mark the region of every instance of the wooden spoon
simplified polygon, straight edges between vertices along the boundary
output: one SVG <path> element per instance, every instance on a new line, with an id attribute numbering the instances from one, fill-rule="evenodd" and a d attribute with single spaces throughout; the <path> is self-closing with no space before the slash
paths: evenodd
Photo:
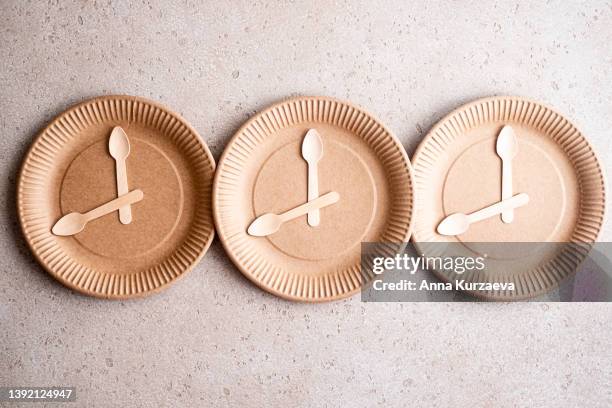
<path id="1" fill-rule="evenodd" d="M 529 196 L 525 193 L 520 193 L 507 200 L 504 200 L 467 215 L 463 213 L 455 213 L 448 216 L 441 221 L 438 225 L 437 232 L 442 235 L 459 235 L 467 231 L 470 225 L 471 224 L 499 214 L 508 209 L 514 209 L 526 205 L 529 200 Z"/>
<path id="2" fill-rule="evenodd" d="M 337 202 L 340 196 L 337 192 L 329 192 L 313 200 L 285 212 L 279 215 L 277 214 L 267 213 L 256 218 L 249 226 L 247 231 L 249 235 L 256 236 L 266 236 L 275 233 L 280 228 L 283 223 L 308 213 L 314 209 L 319 209 L 328 206 Z"/>
<path id="3" fill-rule="evenodd" d="M 128 183 L 126 165 L 126 159 L 130 152 L 130 146 L 128 137 L 122 128 L 118 126 L 113 128 L 109 141 L 109 151 L 111 155 L 115 160 L 116 166 L 116 173 L 117 195 L 118 197 L 128 193 Z M 131 208 L 128 204 L 119 209 L 119 219 L 122 224 L 129 224 L 132 219 Z"/>
<path id="4" fill-rule="evenodd" d="M 496 152 L 502 161 L 502 175 L 501 198 L 503 201 L 512 197 L 513 184 L 512 169 L 512 161 L 517 153 L 517 144 L 514 132 L 512 127 L 507 125 L 502 128 L 497 138 L 496 147 Z M 514 212 L 512 208 L 504 210 L 501 214 L 502 221 L 505 223 L 512 223 L 514 216 Z"/>
<path id="5" fill-rule="evenodd" d="M 84 214 L 75 212 L 65 215 L 56 222 L 52 229 L 52 233 L 59 236 L 67 236 L 76 234 L 84 229 L 85 226 L 88 222 L 108 214 L 117 210 L 123 206 L 130 205 L 143 199 L 143 192 L 137 189 L 130 192 L 104 204 Z"/>
<path id="6" fill-rule="evenodd" d="M 319 195 L 318 170 L 317 165 L 322 156 L 322 152 L 323 148 L 321 139 L 319 133 L 314 129 L 309 129 L 303 140 L 301 150 L 302 156 L 308 164 L 308 178 L 307 182 L 308 186 L 307 197 L 309 202 L 315 200 Z M 320 213 L 318 208 L 308 211 L 307 220 L 308 224 L 313 227 L 318 226 L 320 222 Z"/>

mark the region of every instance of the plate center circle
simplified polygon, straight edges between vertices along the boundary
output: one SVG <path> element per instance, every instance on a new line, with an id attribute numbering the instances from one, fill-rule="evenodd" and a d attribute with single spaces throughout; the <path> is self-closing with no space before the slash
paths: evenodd
<path id="1" fill-rule="evenodd" d="M 513 222 L 508 224 L 502 222 L 500 215 L 470 225 L 468 231 L 456 238 L 475 252 L 480 253 L 477 242 L 546 242 L 556 240 L 567 206 L 565 187 L 562 177 L 558 168 L 546 152 L 534 144 L 517 136 L 518 151 L 512 162 L 513 195 L 526 192 L 529 196 L 529 203 L 522 207 L 515 209 Z M 462 152 L 451 166 L 447 174 L 443 190 L 443 206 L 446 214 L 458 212 L 468 214 L 495 203 L 501 200 L 502 162 L 495 151 L 496 137 L 475 143 Z M 488 253 L 491 257 L 505 259 L 525 256 L 525 246 L 506 246 L 496 245 L 487 248 L 496 248 L 495 253 Z M 520 249 L 520 253 L 512 253 L 512 247 Z M 532 247 L 537 251 L 537 246 Z"/>
<path id="2" fill-rule="evenodd" d="M 296 258 L 315 261 L 336 257 L 360 244 L 373 220 L 376 209 L 376 190 L 372 174 L 362 159 L 349 147 L 341 143 L 323 138 L 323 155 L 318 163 L 319 196 L 331 191 L 339 192 L 340 198 L 338 202 L 320 210 L 320 224 L 316 227 L 308 226 L 306 215 L 284 223 L 277 232 L 266 237 L 275 247 L 286 254 Z M 307 181 L 308 165 L 301 155 L 301 140 L 286 144 L 268 157 L 258 173 L 253 190 L 253 207 L 257 216 L 270 212 L 279 214 L 307 202 Z"/>
<path id="3" fill-rule="evenodd" d="M 117 211 L 89 222 L 84 230 L 73 236 L 81 245 L 99 255 L 111 258 L 133 258 L 147 254 L 165 241 L 176 227 L 182 211 L 183 191 L 180 178 L 174 166 L 166 155 L 154 145 L 135 138 L 130 138 L 130 153 L 126 160 L 129 190 L 140 189 L 144 194 L 144 199 L 131 205 L 132 223 L 125 225 L 120 223 Z M 75 211 L 84 213 L 117 197 L 116 186 L 115 162 L 108 152 L 108 140 L 102 140 L 91 145 L 76 156 L 69 166 L 62 181 L 60 196 L 60 204 L 63 215 Z"/>

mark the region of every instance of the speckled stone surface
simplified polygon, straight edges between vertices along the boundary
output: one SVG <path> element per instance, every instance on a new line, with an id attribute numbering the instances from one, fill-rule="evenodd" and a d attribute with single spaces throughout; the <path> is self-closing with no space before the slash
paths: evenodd
<path id="1" fill-rule="evenodd" d="M 127 407 L 259 406 L 444 407 L 612 407 L 612 305 L 604 304 L 517 303 L 363 304 L 358 296 L 334 303 L 314 305 L 284 302 L 251 285 L 228 260 L 217 240 L 195 270 L 164 292 L 144 299 L 118 303 L 81 296 L 59 285 L 36 264 L 22 238 L 16 221 L 15 186 L 20 161 L 40 128 L 69 106 L 98 94 L 127 93 L 154 99 L 181 113 L 203 136 L 217 159 L 238 125 L 259 109 L 290 95 L 321 94 L 350 100 L 378 116 L 399 137 L 410 154 L 429 127 L 455 107 L 478 97 L 499 94 L 522 95 L 548 104 L 570 117 L 595 146 L 609 175 L 612 171 L 612 5 L 611 1 L 487 2 L 283 2 L 152 2 L 87 2 L 2 0 L 0 6 L 0 186 L 2 193 L 0 243 L 0 385 L 76 385 L 78 402 L 66 406 Z M 601 240 L 612 239 L 612 224 L 606 223 Z"/>

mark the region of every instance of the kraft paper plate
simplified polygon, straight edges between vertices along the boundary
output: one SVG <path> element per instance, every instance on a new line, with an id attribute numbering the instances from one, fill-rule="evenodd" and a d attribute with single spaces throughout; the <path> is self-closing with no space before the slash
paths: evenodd
<path id="1" fill-rule="evenodd" d="M 478 243 L 533 242 L 531 246 L 496 245 L 494 252 L 486 254 L 496 267 L 493 275 L 474 275 L 469 279 L 514 282 L 517 289 L 512 293 L 497 291 L 476 294 L 484 298 L 497 299 L 528 298 L 547 292 L 572 273 L 588 251 L 567 245 L 559 245 L 556 252 L 548 242 L 568 242 L 588 244 L 596 241 L 603 222 L 605 205 L 605 183 L 602 170 L 594 151 L 583 135 L 563 116 L 538 103 L 516 97 L 493 97 L 475 101 L 459 108 L 436 124 L 419 146 L 413 157 L 413 166 L 415 177 L 415 219 L 412 238 L 420 252 L 427 254 L 441 249 L 440 242 L 462 243 L 465 250 L 473 256 L 483 255 Z M 514 221 L 507 225 L 497 216 L 471 225 L 467 232 L 458 236 L 441 236 L 436 231 L 437 224 L 446 216 L 456 212 L 469 213 L 500 200 L 501 172 L 501 160 L 496 153 L 496 137 L 504 125 L 510 125 L 515 130 L 518 152 L 513 161 L 513 194 L 527 193 L 531 199 L 527 205 L 514 210 Z M 449 277 L 437 271 L 444 280 Z"/>
<path id="2" fill-rule="evenodd" d="M 196 131 L 177 114 L 153 102 L 130 96 L 108 96 L 94 99 L 75 106 L 54 119 L 36 139 L 24 161 L 18 187 L 18 208 L 21 225 L 27 241 L 37 259 L 51 275 L 67 286 L 85 294 L 105 298 L 126 298 L 144 295 L 161 289 L 186 273 L 201 259 L 212 241 L 214 234 L 211 206 L 211 189 L 215 166 L 214 159 Z M 89 222 L 82 232 L 68 237 L 52 235 L 51 228 L 62 215 L 75 211 L 83 213 L 117 197 L 114 159 L 109 155 L 108 140 L 114 126 L 121 126 L 129 138 L 131 150 L 126 162 L 129 190 L 140 189 L 144 194 L 143 200 L 131 206 L 133 221 L 125 226 L 119 222 L 118 211 Z"/>
<path id="3" fill-rule="evenodd" d="M 342 298 L 357 292 L 363 283 L 360 274 L 360 242 L 371 241 L 402 242 L 409 238 L 413 206 L 411 167 L 403 147 L 384 125 L 367 113 L 349 103 L 323 97 L 302 97 L 279 103 L 256 115 L 241 128 L 229 143 L 220 160 L 213 188 L 213 212 L 220 239 L 232 260 L 247 277 L 263 289 L 287 299 L 316 302 Z M 341 199 L 335 204 L 320 210 L 320 224 L 316 227 L 308 226 L 306 215 L 287 222 L 275 233 L 266 237 L 255 237 L 247 234 L 247 228 L 256 217 L 269 212 L 277 214 L 307 202 L 307 164 L 301 155 L 301 145 L 306 132 L 313 127 L 320 133 L 323 147 L 323 155 L 318 165 L 320 195 L 332 191 L 339 193 Z"/>

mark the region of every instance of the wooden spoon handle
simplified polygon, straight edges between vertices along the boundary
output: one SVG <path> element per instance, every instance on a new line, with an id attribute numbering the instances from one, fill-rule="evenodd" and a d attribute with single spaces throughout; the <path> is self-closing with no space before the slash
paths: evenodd
<path id="1" fill-rule="evenodd" d="M 312 201 L 307 202 L 284 213 L 279 215 L 282 221 L 285 222 L 306 214 L 310 211 L 314 209 L 319 209 L 328 206 L 337 202 L 340 196 L 337 192 L 330 192 L 323 195 Z"/>
<path id="2" fill-rule="evenodd" d="M 308 190 L 307 194 L 309 203 L 319 197 L 318 184 L 318 174 L 317 163 L 313 162 L 308 162 Z M 309 211 L 307 217 L 307 221 L 310 226 L 314 227 L 319 225 L 320 221 L 320 213 L 318 207 Z"/>
<path id="3" fill-rule="evenodd" d="M 127 205 L 132 204 L 139 201 L 143 199 L 143 192 L 139 188 L 106 203 L 88 212 L 84 215 L 87 221 L 88 222 L 117 210 L 121 207 Z"/>
<path id="4" fill-rule="evenodd" d="M 513 193 L 512 164 L 512 158 L 506 158 L 502 163 L 502 200 L 506 200 L 511 198 Z M 501 215 L 502 221 L 505 223 L 512 223 L 514 216 L 514 212 L 512 208 L 504 210 Z"/>
<path id="5" fill-rule="evenodd" d="M 127 175 L 125 158 L 116 160 L 116 170 L 117 192 L 118 197 L 128 194 L 128 182 Z M 131 208 L 129 204 L 123 206 L 119 208 L 119 219 L 122 224 L 128 224 L 132 221 L 132 217 Z"/>
<path id="6" fill-rule="evenodd" d="M 529 200 L 529 196 L 525 193 L 521 193 L 516 195 L 509 199 L 505 200 L 499 202 L 472 213 L 468 215 L 469 222 L 472 223 L 483 220 L 501 213 L 507 209 L 513 209 L 527 204 Z"/>

